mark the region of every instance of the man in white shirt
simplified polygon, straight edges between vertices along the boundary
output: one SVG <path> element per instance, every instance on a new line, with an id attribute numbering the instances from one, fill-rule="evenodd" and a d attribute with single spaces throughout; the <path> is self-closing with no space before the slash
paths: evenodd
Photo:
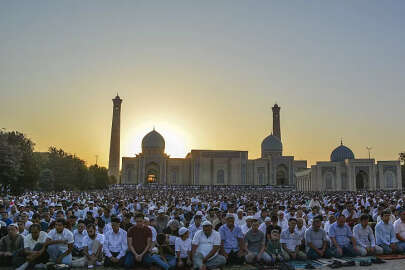
<path id="1" fill-rule="evenodd" d="M 237 212 L 237 217 L 235 219 L 235 226 L 237 226 L 241 228 L 246 224 L 245 217 L 243 215 L 243 211 L 242 209 L 238 209 Z"/>
<path id="2" fill-rule="evenodd" d="M 85 241 L 84 241 L 87 235 L 87 233 L 85 229 L 86 227 L 85 223 L 83 220 L 79 220 L 78 223 L 78 228 L 73 231 L 74 239 L 74 247 L 72 252 L 73 256 L 83 256 L 83 250 L 85 246 Z"/>
<path id="3" fill-rule="evenodd" d="M 399 211 L 400 218 L 394 222 L 394 230 L 398 241 L 397 245 L 402 249 L 405 250 L 405 208 L 400 208 Z"/>
<path id="4" fill-rule="evenodd" d="M 89 269 L 94 268 L 95 265 L 98 266 L 102 265 L 102 257 L 103 259 L 102 253 L 104 237 L 100 234 L 96 232 L 96 227 L 94 224 L 91 224 L 87 225 L 87 234 L 84 240 L 85 245 L 83 251 L 83 253 L 86 259 L 87 263 Z"/>
<path id="5" fill-rule="evenodd" d="M 359 252 L 361 256 L 380 254 L 382 254 L 384 249 L 380 248 L 382 247 L 376 246 L 375 239 L 372 228 L 368 225 L 369 217 L 369 216 L 365 214 L 360 217 L 360 223 L 355 225 L 353 229 L 353 235 L 356 240 L 357 245 L 357 249 Z"/>
<path id="6" fill-rule="evenodd" d="M 118 266 L 123 266 L 127 249 L 127 232 L 120 228 L 120 220 L 114 216 L 111 221 L 112 230 L 108 230 L 105 234 L 103 250 L 105 255 L 105 259 L 104 264 L 105 267 Z"/>
<path id="7" fill-rule="evenodd" d="M 70 266 L 72 262 L 72 253 L 74 240 L 72 232 L 65 228 L 65 219 L 57 219 L 55 222 L 55 229 L 52 229 L 48 234 L 47 243 L 48 241 L 48 246 L 47 251 L 49 255 L 51 261 L 60 264 L 65 264 Z"/>
<path id="8" fill-rule="evenodd" d="M 218 254 L 219 249 L 221 244 L 221 240 L 220 235 L 217 231 L 213 230 L 211 222 L 207 221 L 202 222 L 203 229 L 196 232 L 193 239 L 192 244 L 192 248 L 193 268 L 201 270 L 211 269 L 220 267 L 226 264 L 226 260 L 224 256 Z"/>
<path id="9" fill-rule="evenodd" d="M 16 269 L 20 270 L 27 269 L 31 269 L 37 264 L 46 263 L 48 260 L 48 256 L 46 251 L 47 245 L 46 241 L 48 237 L 47 233 L 40 230 L 40 224 L 33 224 L 30 228 L 31 233 L 24 237 L 24 253 L 26 261 L 27 262 Z"/>

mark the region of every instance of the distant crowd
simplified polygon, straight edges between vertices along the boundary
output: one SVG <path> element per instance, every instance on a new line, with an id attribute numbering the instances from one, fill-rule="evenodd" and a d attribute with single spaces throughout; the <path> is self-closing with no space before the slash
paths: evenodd
<path id="1" fill-rule="evenodd" d="M 228 265 L 255 264 L 270 265 L 291 260 L 300 260 L 339 257 L 348 257 L 405 253 L 405 194 L 399 191 L 312 193 L 276 191 L 270 188 L 247 188 L 225 187 L 213 189 L 205 187 L 169 187 L 115 186 L 108 190 L 93 192 L 26 193 L 20 196 L 0 196 L 0 266 L 12 266 L 17 269 L 43 268 L 55 264 L 76 267 L 116 266 L 131 269 L 137 266 L 170 269 L 213 269 Z"/>

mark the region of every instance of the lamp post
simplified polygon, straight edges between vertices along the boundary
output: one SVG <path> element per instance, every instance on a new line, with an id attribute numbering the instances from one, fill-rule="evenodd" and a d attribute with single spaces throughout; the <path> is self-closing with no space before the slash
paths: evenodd
<path id="1" fill-rule="evenodd" d="M 366 149 L 368 150 L 368 154 L 370 160 L 371 158 L 370 153 L 372 149 L 372 148 L 367 146 Z"/>

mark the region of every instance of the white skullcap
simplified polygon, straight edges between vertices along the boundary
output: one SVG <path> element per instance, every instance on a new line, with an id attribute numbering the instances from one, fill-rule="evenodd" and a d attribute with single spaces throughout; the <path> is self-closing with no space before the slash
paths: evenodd
<path id="1" fill-rule="evenodd" d="M 203 222 L 202 225 L 203 226 L 212 226 L 211 222 L 207 220 Z"/>
<path id="2" fill-rule="evenodd" d="M 181 237 L 183 235 L 190 230 L 186 229 L 188 228 L 182 227 L 181 227 L 178 232 Z"/>
<path id="3" fill-rule="evenodd" d="M 264 221 L 267 222 L 271 221 L 271 218 L 270 217 L 266 217 Z"/>

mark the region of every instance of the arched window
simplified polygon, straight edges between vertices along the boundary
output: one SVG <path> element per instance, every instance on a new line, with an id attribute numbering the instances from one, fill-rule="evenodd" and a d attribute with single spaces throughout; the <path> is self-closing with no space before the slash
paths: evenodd
<path id="1" fill-rule="evenodd" d="M 224 184 L 224 171 L 225 170 L 221 169 L 217 171 L 217 184 Z"/>
<path id="2" fill-rule="evenodd" d="M 330 172 L 328 172 L 325 177 L 326 189 L 329 190 L 333 189 L 333 174 Z"/>
<path id="3" fill-rule="evenodd" d="M 172 179 L 171 180 L 172 184 L 176 184 L 177 180 L 177 171 L 173 171 L 172 174 Z"/>
<path id="4" fill-rule="evenodd" d="M 386 173 L 385 171 L 384 179 L 385 177 L 386 188 L 394 188 L 396 185 L 396 181 L 394 173 L 391 171 L 387 171 Z"/>

